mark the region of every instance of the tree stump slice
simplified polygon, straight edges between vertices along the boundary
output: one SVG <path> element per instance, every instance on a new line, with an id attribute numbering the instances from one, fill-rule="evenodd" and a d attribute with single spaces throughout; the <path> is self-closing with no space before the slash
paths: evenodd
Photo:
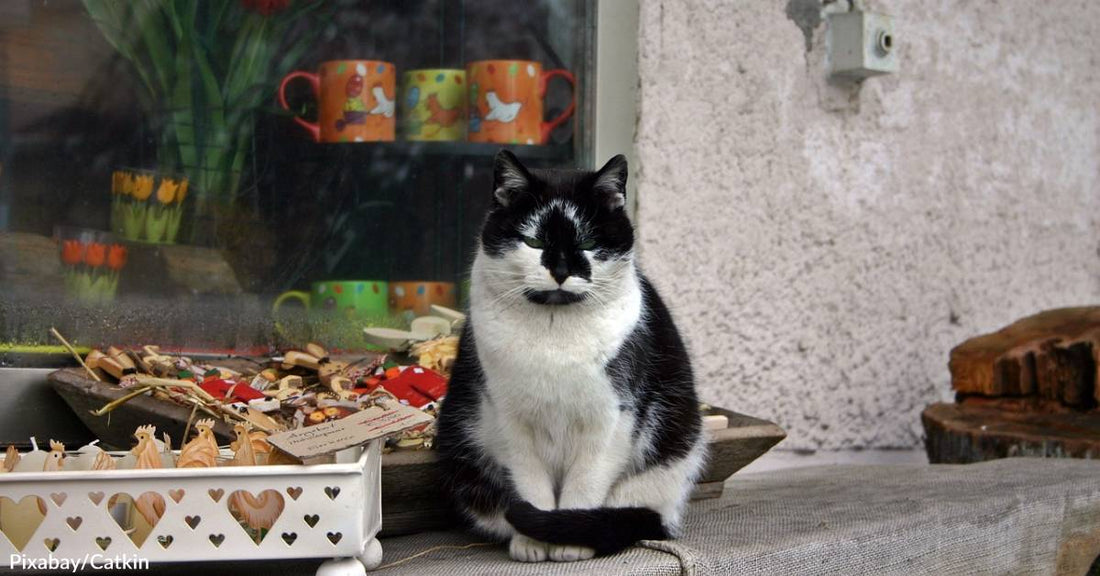
<path id="1" fill-rule="evenodd" d="M 973 394 L 993 397 L 1008 396 L 1035 396 L 1086 411 L 1100 403 L 1100 389 L 1097 385 L 1100 362 L 1100 307 L 1080 307 L 1051 310 L 1022 319 L 996 332 L 967 340 L 951 351 L 949 364 L 953 388 L 961 395 Z"/>
<path id="2" fill-rule="evenodd" d="M 930 406 L 921 415 L 926 434 L 926 447 L 930 463 L 969 463 L 1016 456 L 1100 459 L 1100 414 L 1066 411 L 1058 413 L 1038 413 L 1030 411 L 1010 410 L 982 403 L 947 404 L 941 403 Z"/>

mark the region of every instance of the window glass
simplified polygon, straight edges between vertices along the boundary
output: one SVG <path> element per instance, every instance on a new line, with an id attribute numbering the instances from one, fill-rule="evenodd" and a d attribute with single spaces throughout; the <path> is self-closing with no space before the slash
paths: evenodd
<path id="1" fill-rule="evenodd" d="M 0 6 L 0 361 L 26 365 L 51 357 L 51 326 L 81 346 L 158 344 L 166 349 L 221 354 L 261 354 L 314 339 L 336 349 L 364 349 L 363 326 L 403 327 L 431 302 L 461 309 L 465 295 L 465 275 L 490 193 L 492 156 L 505 146 L 534 168 L 587 164 L 590 145 L 592 3 L 580 0 L 537 1 L 165 0 L 118 2 L 107 0 L 9 1 Z"/>

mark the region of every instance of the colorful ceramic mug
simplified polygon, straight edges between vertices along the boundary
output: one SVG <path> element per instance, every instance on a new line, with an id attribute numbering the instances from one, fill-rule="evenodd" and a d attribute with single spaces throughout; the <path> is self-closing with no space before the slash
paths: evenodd
<path id="1" fill-rule="evenodd" d="M 112 301 L 116 294 L 121 271 L 125 267 L 128 257 L 128 249 L 109 233 L 90 229 L 56 226 L 55 237 L 59 246 L 66 291 L 70 296 L 84 304 L 100 304 Z"/>
<path id="2" fill-rule="evenodd" d="M 311 311 L 338 312 L 348 316 L 361 317 L 382 316 L 388 313 L 388 287 L 385 281 L 362 280 L 358 281 L 329 281 L 312 283 L 310 293 L 299 291 L 290 291 L 282 293 L 273 303 L 273 310 L 278 311 L 287 300 L 299 300 L 305 308 Z"/>
<path id="3" fill-rule="evenodd" d="M 278 93 L 279 103 L 285 109 L 290 110 L 285 95 L 286 88 L 293 79 L 302 78 L 309 81 L 318 104 L 318 122 L 314 123 L 295 116 L 295 122 L 306 128 L 317 142 L 349 142 L 394 141 L 396 121 L 395 112 L 395 67 L 391 63 L 369 60 L 337 60 L 322 62 L 318 73 L 296 71 L 289 74 L 282 80 Z"/>
<path id="4" fill-rule="evenodd" d="M 538 62 L 518 60 L 489 60 L 470 63 L 467 67 L 466 81 L 469 85 L 469 103 L 468 140 L 472 142 L 489 142 L 503 144 L 547 144 L 551 130 L 567 121 L 575 111 L 575 95 L 566 109 L 551 121 L 544 121 L 544 100 L 548 81 L 555 77 L 563 78 L 575 88 L 575 79 L 571 73 L 563 69 L 544 71 Z"/>
<path id="5" fill-rule="evenodd" d="M 456 291 L 455 284 L 450 282 L 416 281 L 389 282 L 389 304 L 392 312 L 414 317 L 430 315 L 430 306 L 434 304 L 455 309 L 456 303 Z"/>
<path id="6" fill-rule="evenodd" d="M 465 71 L 450 69 L 426 69 L 404 72 L 402 80 L 402 132 L 404 139 L 412 141 L 463 141 L 466 137 L 466 94 Z"/>

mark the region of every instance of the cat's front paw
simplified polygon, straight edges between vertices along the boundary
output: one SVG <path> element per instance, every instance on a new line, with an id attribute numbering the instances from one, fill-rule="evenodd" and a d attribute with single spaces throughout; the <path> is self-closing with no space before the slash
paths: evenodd
<path id="1" fill-rule="evenodd" d="M 549 545 L 548 550 L 548 555 L 551 560 L 557 562 L 570 562 L 590 559 L 595 556 L 595 550 L 591 548 L 587 547 L 571 545 Z"/>
<path id="2" fill-rule="evenodd" d="M 524 562 L 541 562 L 546 560 L 548 556 L 548 544 L 532 539 L 522 534 L 515 534 L 510 541 L 509 551 L 510 557 L 514 560 Z"/>

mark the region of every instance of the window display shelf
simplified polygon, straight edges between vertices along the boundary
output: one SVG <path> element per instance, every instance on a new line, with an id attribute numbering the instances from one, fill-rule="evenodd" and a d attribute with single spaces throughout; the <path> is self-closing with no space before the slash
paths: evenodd
<path id="1" fill-rule="evenodd" d="M 522 159 L 567 162 L 575 156 L 571 144 L 529 145 L 506 145 L 487 143 L 461 142 L 421 142 L 407 141 L 385 142 L 343 143 L 316 143 L 304 141 L 287 147 L 287 154 L 297 158 L 321 161 L 339 161 L 379 155 L 385 156 L 408 157 L 424 156 L 462 158 L 492 158 L 499 150 L 506 149 Z"/>

